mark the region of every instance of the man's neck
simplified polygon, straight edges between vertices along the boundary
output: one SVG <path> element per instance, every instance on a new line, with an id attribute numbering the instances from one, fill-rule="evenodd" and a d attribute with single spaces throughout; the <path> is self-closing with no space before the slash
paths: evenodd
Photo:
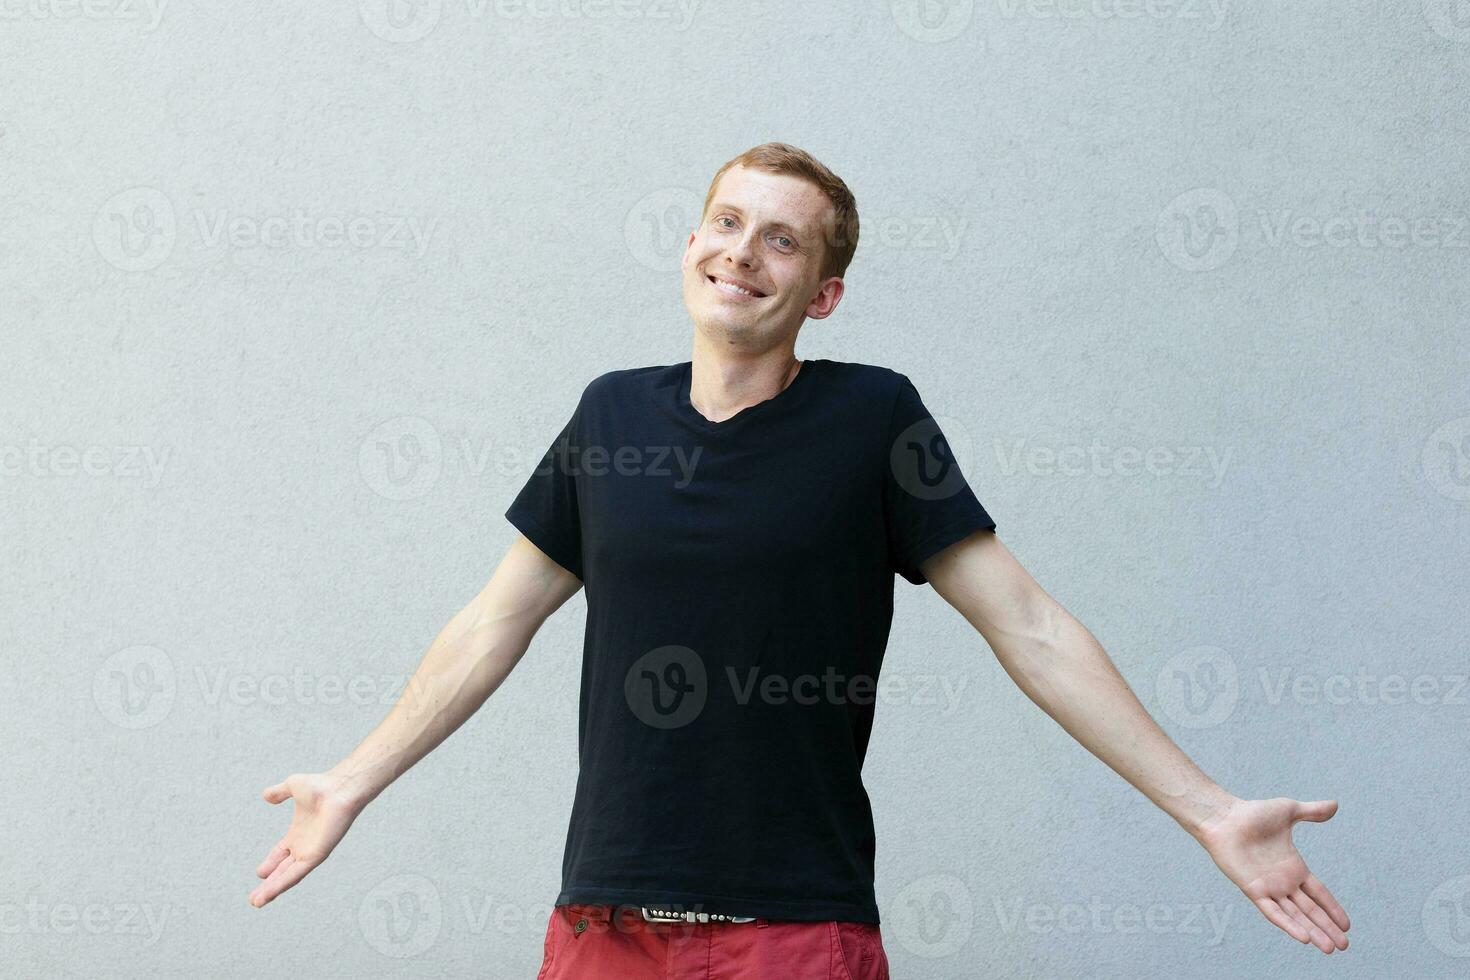
<path id="1" fill-rule="evenodd" d="M 743 410 L 773 397 L 789 385 L 800 369 L 793 346 L 782 346 L 757 354 L 737 354 L 713 348 L 696 335 L 691 364 L 690 401 L 695 410 L 711 422 L 721 422 Z"/>

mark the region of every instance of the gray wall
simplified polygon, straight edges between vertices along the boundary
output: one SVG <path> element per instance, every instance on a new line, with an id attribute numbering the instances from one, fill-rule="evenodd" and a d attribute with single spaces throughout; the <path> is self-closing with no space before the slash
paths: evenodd
<path id="1" fill-rule="evenodd" d="M 374 726 L 440 626 L 478 590 L 513 536 L 502 512 L 592 376 L 613 368 L 686 360 L 692 339 L 674 268 L 710 173 L 729 156 L 768 138 L 804 145 L 846 178 L 860 202 L 864 234 L 839 313 L 802 329 L 798 355 L 889 365 L 912 376 L 1014 553 L 1099 637 L 1149 708 L 1203 768 L 1238 795 L 1340 799 L 1331 823 L 1298 825 L 1298 846 L 1353 916 L 1352 949 L 1329 960 L 1269 925 L 1187 835 L 1023 698 L 969 627 L 930 590 L 902 583 L 885 677 L 949 684 L 950 700 L 892 693 L 881 705 L 866 774 L 879 828 L 878 894 L 895 977 L 1457 976 L 1470 964 L 1465 603 L 1470 522 L 1470 350 L 1467 341 L 1470 13 L 1464 4 L 1082 0 L 844 4 L 576 3 L 535 8 L 475 0 L 274 8 L 99 2 L 91 7 L 0 4 L 0 444 L 0 668 L 7 683 L 0 732 L 9 774 L 0 880 L 5 975 L 255 976 L 287 965 L 321 976 L 534 976 L 574 786 L 581 596 L 552 618 L 508 684 L 457 734 L 370 807 L 325 866 L 264 911 L 246 904 L 255 866 L 290 818 L 258 793 L 290 772 L 329 768 Z"/>

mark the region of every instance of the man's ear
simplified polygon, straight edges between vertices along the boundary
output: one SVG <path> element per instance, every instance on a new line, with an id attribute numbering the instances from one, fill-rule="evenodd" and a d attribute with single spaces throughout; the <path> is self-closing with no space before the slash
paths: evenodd
<path id="1" fill-rule="evenodd" d="M 822 284 L 805 311 L 805 315 L 813 319 L 824 319 L 834 311 L 841 299 L 845 290 L 845 283 L 841 277 L 829 277 Z"/>

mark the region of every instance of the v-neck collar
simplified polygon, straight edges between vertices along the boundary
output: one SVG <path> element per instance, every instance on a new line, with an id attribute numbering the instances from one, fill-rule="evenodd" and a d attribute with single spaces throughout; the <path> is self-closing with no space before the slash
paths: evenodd
<path id="1" fill-rule="evenodd" d="M 691 424 L 707 432 L 724 432 L 734 428 L 736 424 L 769 412 L 788 403 L 793 395 L 813 372 L 818 362 L 814 359 L 802 359 L 800 368 L 787 386 L 768 399 L 743 408 L 727 419 L 717 422 L 707 419 L 692 404 L 690 394 L 692 379 L 692 361 L 681 362 L 675 389 L 675 401 L 678 414 Z"/>

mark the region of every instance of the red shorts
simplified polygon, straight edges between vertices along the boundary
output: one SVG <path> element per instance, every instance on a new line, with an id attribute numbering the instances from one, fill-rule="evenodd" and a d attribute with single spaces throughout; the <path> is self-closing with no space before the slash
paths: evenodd
<path id="1" fill-rule="evenodd" d="M 554 908 L 547 925 L 543 963 L 536 980 L 708 980 L 712 978 L 752 980 L 889 980 L 889 969 L 878 924 L 838 921 L 793 921 L 758 919 L 747 923 L 673 923 L 645 921 L 638 907 L 571 903 Z"/>

